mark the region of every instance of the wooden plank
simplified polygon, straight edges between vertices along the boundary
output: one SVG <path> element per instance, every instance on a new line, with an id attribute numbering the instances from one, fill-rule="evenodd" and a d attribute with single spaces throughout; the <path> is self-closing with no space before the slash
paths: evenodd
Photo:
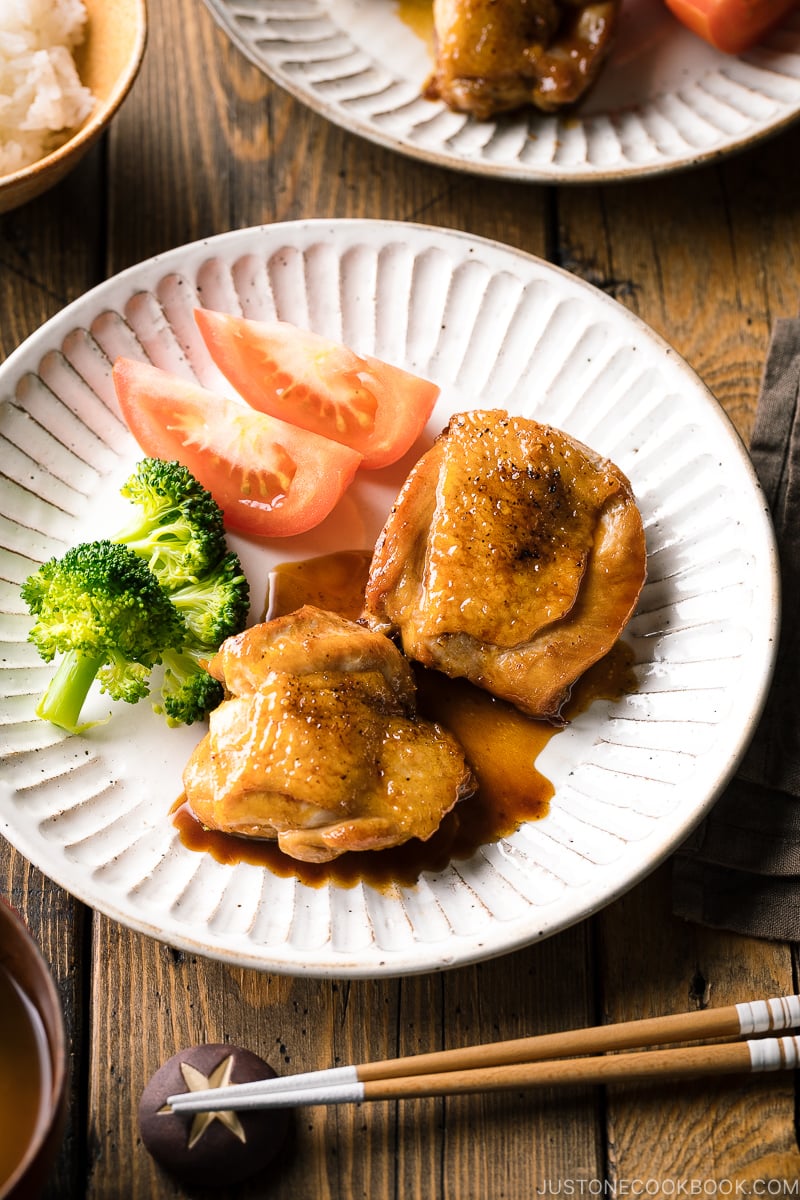
<path id="1" fill-rule="evenodd" d="M 279 1072 L 313 1069 L 450 1045 L 584 1024 L 592 996 L 575 995 L 574 986 L 586 968 L 585 925 L 543 944 L 497 961 L 448 973 L 402 980 L 352 981 L 292 979 L 238 969 L 176 952 L 100 918 L 97 923 L 92 1043 L 90 1196 L 109 1196 L 118 1177 L 131 1178 L 130 1197 L 149 1197 L 169 1184 L 138 1142 L 136 1110 L 142 1089 L 158 1067 L 181 1048 L 200 1042 L 231 1042 L 256 1051 Z M 292 1142 L 270 1177 L 270 1194 L 279 1199 L 308 1194 L 346 1200 L 355 1194 L 385 1199 L 400 1194 L 491 1195 L 494 1186 L 511 1196 L 530 1196 L 541 1178 L 597 1178 L 602 1162 L 596 1095 L 584 1092 L 567 1095 L 510 1093 L 496 1096 L 299 1110 L 294 1114 Z M 254 1181 L 242 1195 L 260 1195 L 260 1181 Z"/>
<path id="2" fill-rule="evenodd" d="M 44 322 L 99 281 L 102 270 L 102 146 L 91 151 L 74 172 L 49 192 L 19 209 L 0 215 L 0 309 L 4 318 L 0 324 L 0 362 L 4 359 Z"/>
<path id="3" fill-rule="evenodd" d="M 686 359 L 718 399 L 745 438 L 749 437 L 771 323 L 776 318 L 798 312 L 797 280 L 800 275 L 796 218 L 799 185 L 785 176 L 780 184 L 781 164 L 794 159 L 800 147 L 800 131 L 794 129 L 745 158 L 732 159 L 723 169 L 704 169 L 625 188 L 560 191 L 559 196 L 559 234 L 564 266 L 608 291 L 649 324 Z"/>
<path id="4" fill-rule="evenodd" d="M 600 1177 L 604 1155 L 599 1094 L 591 1089 L 517 1091 L 470 1097 L 451 1097 L 443 1102 L 446 1124 L 442 1195 L 533 1197 L 542 1179 L 569 1178 L 587 1182 Z M 448 1046 L 466 1045 L 594 1024 L 593 959 L 590 922 L 584 923 L 527 949 L 442 978 Z"/>
<path id="5" fill-rule="evenodd" d="M 608 1099 L 608 1140 L 614 1151 L 609 1171 L 612 1179 L 672 1179 L 704 1181 L 707 1187 L 770 1180 L 770 1186 L 800 1178 L 800 1162 L 794 1128 L 794 1081 L 790 1073 L 703 1082 L 612 1089 Z M 790 953 L 786 947 L 702 928 L 673 918 L 670 909 L 670 880 L 668 866 L 604 912 L 599 919 L 602 970 L 606 988 L 605 1019 L 624 1020 L 789 993 L 794 988 Z"/>
<path id="6" fill-rule="evenodd" d="M 102 147 L 91 152 L 77 170 L 50 192 L 19 209 L 0 215 L 0 362 L 43 323 L 99 281 L 102 261 L 101 233 L 103 225 L 101 206 Z M 0 835 L 0 891 L 24 917 L 56 980 L 65 1014 L 70 1075 L 68 1120 L 64 1141 L 44 1198 L 81 1195 L 85 1158 L 85 1083 L 88 1030 L 85 986 L 89 971 L 86 939 L 92 914 L 23 858 Z"/>
<path id="7" fill-rule="evenodd" d="M 800 144 L 796 130 L 745 159 L 732 160 L 721 170 L 708 169 L 635 187 L 560 194 L 560 231 L 571 269 L 608 289 L 673 344 L 711 388 L 745 439 L 750 435 L 771 321 L 796 311 L 796 290 L 786 282 L 798 278 L 800 235 L 788 216 L 798 197 L 797 184 L 778 187 L 779 163 L 790 160 Z M 796 1179 L 800 1165 L 796 1144 L 793 1080 L 775 1077 L 759 1081 L 696 1084 L 673 1089 L 614 1089 L 608 1101 L 611 1179 L 698 1179 L 716 1182 Z M 619 1020 L 794 991 L 791 958 L 786 947 L 704 929 L 676 920 L 670 912 L 669 870 L 663 870 L 598 917 L 606 1019 Z"/>

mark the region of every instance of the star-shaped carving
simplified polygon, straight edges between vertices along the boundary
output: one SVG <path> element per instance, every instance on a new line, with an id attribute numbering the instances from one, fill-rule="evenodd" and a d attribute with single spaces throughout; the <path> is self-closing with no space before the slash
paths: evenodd
<path id="1" fill-rule="evenodd" d="M 207 1076 L 188 1062 L 180 1062 L 180 1070 L 189 1092 L 228 1087 L 230 1085 L 233 1065 L 233 1056 L 229 1055 Z M 201 1139 L 214 1120 L 218 1120 L 236 1137 L 244 1144 L 247 1136 L 236 1112 L 229 1110 L 213 1111 L 196 1113 L 189 1132 L 188 1149 L 193 1149 Z M 172 1112 L 168 1107 L 160 1111 Z"/>

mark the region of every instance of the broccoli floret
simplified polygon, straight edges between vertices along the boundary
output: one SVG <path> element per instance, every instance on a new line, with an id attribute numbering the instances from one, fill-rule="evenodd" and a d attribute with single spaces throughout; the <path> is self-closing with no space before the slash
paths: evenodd
<path id="1" fill-rule="evenodd" d="M 223 687 L 205 670 L 205 665 L 226 638 L 241 631 L 245 624 L 249 608 L 249 586 L 236 553 L 228 552 L 214 570 L 197 582 L 188 584 L 170 594 L 170 599 L 180 613 L 189 631 L 189 635 L 180 653 L 169 652 L 164 655 L 165 670 L 160 703 L 156 708 L 165 714 L 170 725 L 189 724 L 205 717 L 210 710 L 217 707 L 223 698 Z"/>
<path id="2" fill-rule="evenodd" d="M 28 635 L 46 662 L 60 654 L 64 656 L 36 710 L 39 716 L 71 732 L 81 731 L 80 714 L 94 679 L 112 699 L 134 703 L 148 694 L 150 673 L 166 649 L 179 649 L 188 637 L 186 625 L 146 562 L 125 545 L 102 540 L 77 546 L 43 564 L 22 586 L 21 596 L 37 619 Z"/>
<path id="3" fill-rule="evenodd" d="M 114 537 L 145 559 L 164 589 L 169 592 L 213 569 L 227 551 L 222 511 L 210 493 L 198 482 L 187 468 L 178 462 L 145 457 L 121 489 L 121 494 L 140 509 L 140 515 Z"/>
<path id="4" fill-rule="evenodd" d="M 224 693 L 221 683 L 207 672 L 205 665 L 210 656 L 209 650 L 187 643 L 181 651 L 166 651 L 163 656 L 164 672 L 160 702 L 154 705 L 155 711 L 164 713 L 169 725 L 191 724 L 206 717 L 208 713 L 222 702 Z"/>
<path id="5" fill-rule="evenodd" d="M 64 655 L 36 714 L 74 733 L 89 727 L 79 724 L 81 711 L 94 679 L 112 699 L 134 703 L 150 693 L 152 668 L 163 661 L 165 666 L 161 700 L 154 707 L 173 725 L 199 720 L 223 700 L 223 688 L 203 667 L 224 640 L 244 628 L 249 608 L 249 586 L 237 555 L 227 548 L 222 511 L 212 496 L 181 463 L 145 457 L 120 490 L 139 510 L 132 523 L 112 539 L 82 544 L 45 564 L 26 581 L 21 594 L 37 621 L 29 635 L 46 662 L 58 654 Z"/>
<path id="6" fill-rule="evenodd" d="M 194 639 L 202 646 L 215 650 L 228 637 L 241 631 L 248 615 L 250 596 L 249 585 L 237 555 L 229 550 L 211 572 L 199 580 L 187 584 L 171 593 L 170 598 L 181 614 Z"/>

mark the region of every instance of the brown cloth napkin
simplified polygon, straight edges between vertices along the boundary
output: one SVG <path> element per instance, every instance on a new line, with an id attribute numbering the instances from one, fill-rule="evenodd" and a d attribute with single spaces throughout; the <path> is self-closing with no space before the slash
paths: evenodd
<path id="1" fill-rule="evenodd" d="M 800 942 L 800 622 L 794 614 L 800 592 L 800 319 L 783 319 L 775 323 L 767 355 L 750 453 L 771 510 L 778 543 L 783 601 L 783 616 L 776 670 L 762 717 L 739 770 L 706 819 L 677 852 L 673 860 L 673 908 L 678 915 L 702 924 L 765 938 Z"/>

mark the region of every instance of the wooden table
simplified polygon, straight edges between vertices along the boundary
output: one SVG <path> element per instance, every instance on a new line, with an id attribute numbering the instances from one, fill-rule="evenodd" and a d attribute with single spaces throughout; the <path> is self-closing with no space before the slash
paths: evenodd
<path id="1" fill-rule="evenodd" d="M 159 251 L 233 228 L 304 217 L 377 217 L 427 222 L 495 238 L 557 263 L 615 296 L 668 340 L 710 386 L 745 438 L 749 433 L 772 320 L 796 313 L 800 288 L 800 173 L 800 126 L 719 165 L 644 182 L 594 187 L 531 186 L 469 177 L 408 160 L 342 132 L 283 93 L 241 57 L 196 0 L 151 4 L 151 31 L 142 73 L 107 139 L 57 191 L 0 220 L 0 356 L 5 356 L 52 314 L 104 278 Z M 678 1011 L 796 990 L 797 948 L 698 928 L 672 917 L 668 864 L 606 910 L 542 944 L 480 965 L 404 980 L 338 982 L 255 973 L 186 955 L 88 911 L 3 843 L 0 847 L 0 888 L 27 918 L 59 981 L 69 1027 L 72 1075 L 68 1132 L 47 1196 L 117 1200 L 187 1195 L 155 1168 L 138 1137 L 136 1110 L 141 1089 L 157 1067 L 183 1045 L 226 1040 L 249 1046 L 282 1071 L 301 1070 L 593 1023 Z M 302 1111 L 292 1143 L 269 1180 L 235 1193 L 297 1200 L 412 1197 L 457 1200 L 530 1200 L 539 1195 L 791 1195 L 800 1179 L 792 1076 L 756 1080 L 487 1096 Z"/>

